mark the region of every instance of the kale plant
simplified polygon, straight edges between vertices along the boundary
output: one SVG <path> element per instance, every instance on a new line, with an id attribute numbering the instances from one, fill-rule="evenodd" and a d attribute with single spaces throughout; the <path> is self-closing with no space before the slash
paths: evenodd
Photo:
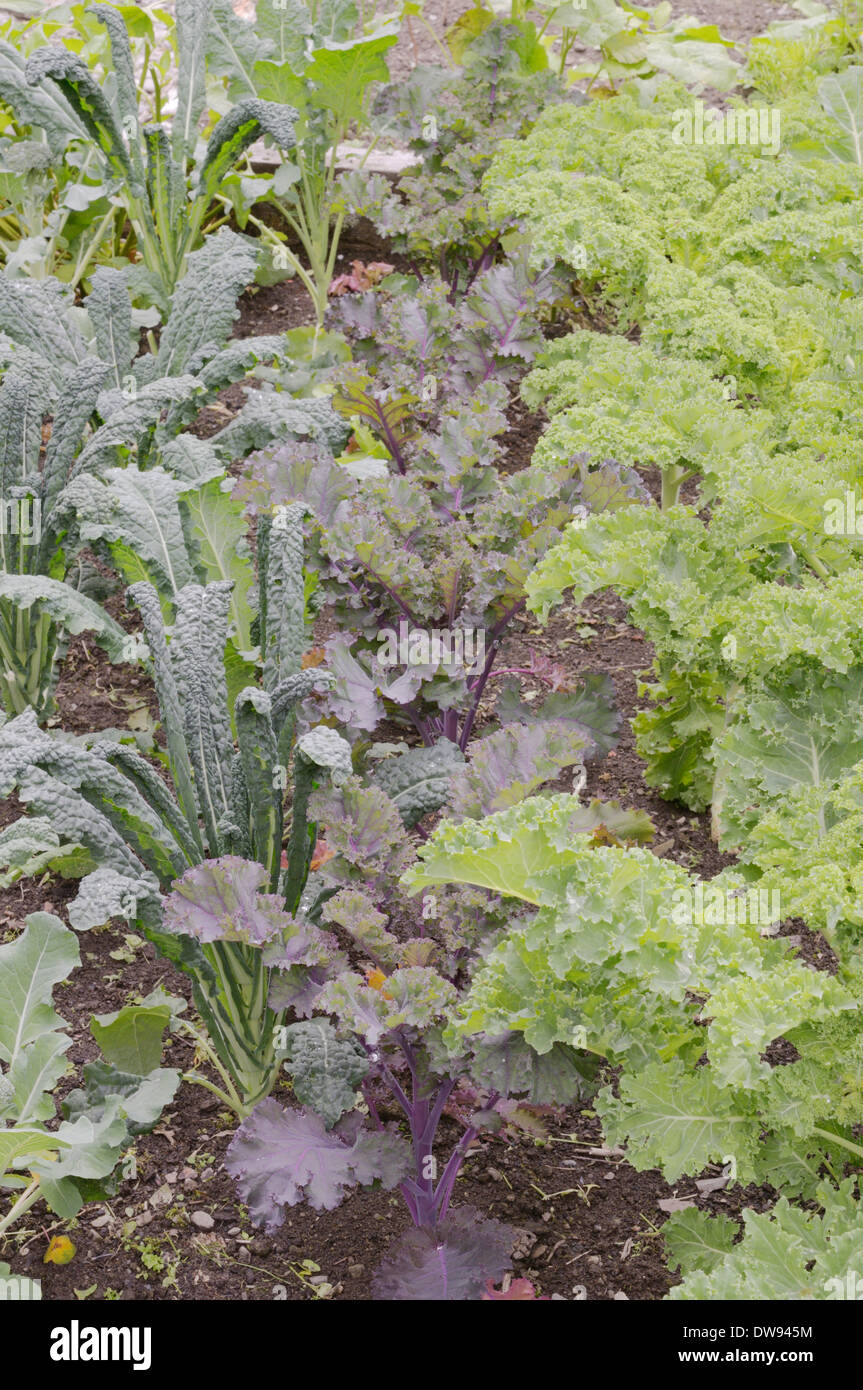
<path id="1" fill-rule="evenodd" d="M 272 275 L 296 274 L 307 290 L 313 303 L 318 333 L 323 325 L 342 229 L 355 207 L 357 175 L 338 170 L 339 148 L 354 129 L 365 126 L 369 90 L 389 77 L 385 56 L 399 38 L 397 24 L 388 22 L 368 33 L 352 0 L 317 7 L 303 5 L 294 0 L 258 0 L 254 20 L 240 20 L 224 2 L 222 10 L 233 41 L 216 40 L 210 63 L 226 77 L 229 96 L 240 102 L 270 102 L 293 109 L 294 137 L 270 179 L 249 180 L 248 168 L 228 178 L 219 191 L 220 200 L 233 211 L 240 226 L 254 225 L 270 253 Z M 361 168 L 371 150 L 367 148 L 359 163 Z"/>
<path id="2" fill-rule="evenodd" d="M 259 253 L 253 244 L 224 228 L 189 258 L 187 271 L 174 292 L 156 351 L 137 355 L 136 317 L 120 270 L 98 269 L 82 311 L 56 281 L 4 280 L 0 305 L 0 363 L 5 369 L 0 390 L 0 492 L 5 504 L 0 534 L 0 691 L 9 716 L 32 707 L 40 717 L 49 711 L 57 662 L 66 634 L 90 630 L 114 661 L 136 659 L 138 646 L 95 600 L 63 582 L 82 543 L 110 545 L 110 559 L 128 580 L 150 578 L 167 602 L 192 580 L 237 579 L 232 608 L 237 649 L 251 649 L 251 616 L 244 595 L 252 583 L 251 564 L 235 552 L 245 529 L 238 509 L 218 486 L 229 461 L 274 438 L 314 434 L 336 444 L 345 431 L 325 400 L 302 400 L 270 391 L 252 392 L 246 407 L 213 439 L 205 441 L 182 432 L 221 388 L 244 376 L 258 363 L 286 359 L 285 340 L 275 335 L 228 342 L 238 296 L 253 275 Z"/>
<path id="3" fill-rule="evenodd" d="M 463 67 L 454 72 L 439 67 L 417 66 L 405 80 L 388 86 L 375 100 L 371 116 L 378 134 L 396 138 L 418 156 L 419 170 L 404 173 L 395 192 L 379 176 L 368 180 L 358 206 L 409 261 L 417 275 L 435 270 L 447 285 L 453 299 L 469 290 L 478 275 L 499 260 L 506 217 L 492 217 L 481 189 L 482 180 L 501 141 L 524 134 L 549 102 L 564 100 L 564 91 L 548 71 L 525 71 L 521 51 L 523 36 L 516 26 L 494 23 L 467 49 Z M 576 92 L 568 98 L 576 103 L 583 98 Z"/>
<path id="4" fill-rule="evenodd" d="M 286 1064 L 300 1108 L 265 1100 L 241 1126 L 229 1150 L 228 1165 L 257 1225 L 278 1226 L 291 1206 L 305 1200 L 317 1209 L 332 1209 L 356 1184 L 399 1188 L 413 1224 L 375 1276 L 376 1297 L 384 1299 L 474 1299 L 507 1268 L 512 1232 L 467 1207 L 453 1206 L 457 1179 L 473 1145 L 510 1125 L 539 1123 L 535 1109 L 568 1103 L 593 1091 L 594 1068 L 578 1042 L 568 1039 L 539 1053 L 507 1026 L 463 1039 L 452 1026 L 482 957 L 507 929 L 507 905 L 499 894 L 448 890 L 407 908 L 399 878 L 415 856 L 404 826 L 415 818 L 409 802 L 424 799 L 419 782 L 409 798 L 381 779 L 366 785 L 356 776 L 313 798 L 310 812 L 325 827 L 327 854 L 309 884 L 339 942 L 318 971 L 300 967 L 274 974 L 271 992 L 273 1006 L 289 1001 L 302 1020 L 287 1027 Z M 451 766 L 443 795 L 450 813 L 460 819 L 466 834 L 491 806 L 513 806 L 583 753 L 584 741 L 563 723 L 553 722 L 501 731 L 473 744 L 467 761 Z M 653 831 L 645 815 L 624 813 L 615 804 L 569 802 L 560 821 L 561 843 L 568 839 L 647 839 Z M 244 872 L 239 867 L 214 864 L 189 871 L 174 889 L 166 913 L 183 923 L 203 911 L 208 924 L 211 876 Z M 445 1139 L 439 1129 L 445 1116 L 461 1125 L 461 1134 Z"/>
<path id="5" fill-rule="evenodd" d="M 338 460 L 319 447 L 290 446 L 256 455 L 235 492 L 261 513 L 298 500 L 309 509 L 313 560 L 324 596 L 334 601 L 341 629 L 327 644 L 328 662 L 336 681 L 328 700 L 332 714 L 355 729 L 372 732 L 386 716 L 409 726 L 430 746 L 442 737 L 466 751 L 504 635 L 523 609 L 525 581 L 583 499 L 583 478 L 577 461 L 554 470 L 505 474 L 497 465 L 502 453 L 495 439 L 505 426 L 506 382 L 516 377 L 541 340 L 530 310 L 548 290 L 545 278 L 532 276 L 520 262 L 487 270 L 459 306 L 451 305 L 442 282 L 421 287 L 411 299 L 373 291 L 348 301 L 344 312 L 357 338 L 354 363 L 341 374 L 333 404 L 358 426 L 358 437 L 372 453 L 347 452 Z M 592 727 L 601 746 L 613 726 L 594 683 L 570 700 L 570 718 Z"/>
<path id="6" fill-rule="evenodd" d="M 528 921 L 512 920 L 475 973 L 452 1032 L 467 1042 L 480 1030 L 512 1029 L 542 1056 L 577 1039 L 579 1047 L 622 1068 L 618 1083 L 604 1086 L 594 1102 L 608 1144 L 626 1144 L 628 1161 L 639 1170 L 659 1167 L 669 1181 L 696 1174 L 711 1162 L 733 1163 L 734 1182 L 768 1182 L 784 1194 L 810 1199 L 820 1193 L 822 1170 L 838 1181 L 863 1154 L 855 1132 L 861 1113 L 863 975 L 859 942 L 840 954 L 835 975 L 797 959 L 791 941 L 773 934 L 782 879 L 764 879 L 755 890 L 737 870 L 725 870 L 705 884 L 648 850 L 562 835 L 570 809 L 566 797 L 536 798 L 475 823 L 443 824 L 434 833 L 405 879 L 414 890 L 434 890 L 447 883 L 476 885 L 539 909 Z M 774 1064 L 768 1050 L 780 1037 L 795 1050 L 788 1064 Z"/>
<path id="7" fill-rule="evenodd" d="M 74 50 L 53 45 L 38 49 L 27 61 L 24 78 L 31 88 L 48 87 L 48 100 L 33 112 L 24 93 L 7 83 L 6 98 L 24 120 L 51 121 L 50 136 L 69 129 L 69 112 L 74 134 L 88 139 L 101 158 L 103 177 L 121 199 L 134 232 L 136 248 L 143 263 L 135 287 L 163 310 L 185 270 L 188 254 L 196 248 L 220 187 L 248 147 L 266 134 L 283 150 L 293 147 L 295 109 L 248 94 L 216 123 L 199 157 L 197 151 L 199 125 L 205 112 L 208 35 L 236 22 L 229 4 L 216 0 L 181 0 L 177 7 L 178 105 L 170 130 L 160 121 L 142 124 L 133 53 L 122 11 L 106 3 L 93 6 L 92 11 L 109 32 L 111 44 L 111 82 L 100 81 Z M 57 116 L 48 108 L 52 99 L 62 114 Z"/>
<path id="8" fill-rule="evenodd" d="M 162 895 L 187 867 L 218 856 L 252 858 L 253 884 L 246 892 L 279 890 L 290 911 L 297 907 L 312 859 L 317 835 L 307 812 L 310 793 L 330 777 L 345 777 L 351 769 L 350 747 L 336 731 L 323 725 L 302 733 L 296 715 L 297 702 L 329 680 L 325 671 L 301 669 L 305 647 L 302 530 L 297 508 L 276 525 L 262 527 L 259 536 L 259 624 L 264 686 L 253 685 L 254 671 L 229 646 L 231 582 L 188 583 L 173 596 L 171 629 L 166 629 L 157 591 L 144 579 L 131 586 L 128 594 L 142 613 L 166 740 L 165 756 L 173 791 L 150 762 L 126 744 L 98 738 L 71 739 L 41 732 L 30 709 L 0 728 L 0 795 L 16 794 L 58 837 L 57 860 L 68 860 L 71 846 L 87 851 L 79 892 L 69 907 L 69 920 L 79 931 L 119 916 L 140 924 L 152 941 L 193 978 L 195 1001 L 213 1043 L 206 1053 L 225 1084 L 221 1097 L 240 1114 L 270 1089 L 278 1069 L 273 1030 L 277 1020 L 266 1003 L 271 962 L 259 948 L 266 939 L 273 960 L 317 962 L 322 949 L 315 930 L 306 931 L 284 912 L 266 936 L 249 934 L 239 904 L 230 941 L 211 944 L 207 935 L 170 936 L 162 930 Z M 286 847 L 285 790 L 293 785 Z M 22 837 L 33 822 L 24 817 L 14 824 Z"/>

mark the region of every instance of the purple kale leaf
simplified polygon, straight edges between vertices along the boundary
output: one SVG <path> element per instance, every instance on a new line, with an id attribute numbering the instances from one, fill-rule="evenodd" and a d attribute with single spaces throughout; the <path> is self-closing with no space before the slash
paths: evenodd
<path id="1" fill-rule="evenodd" d="M 384 1189 L 392 1189 L 408 1174 L 410 1155 L 407 1143 L 392 1129 L 373 1131 L 341 1123 L 328 1131 L 322 1118 L 310 1111 L 284 1109 L 272 1098 L 261 1102 L 239 1128 L 226 1155 L 226 1168 L 236 1181 L 241 1198 L 247 1205 L 254 1223 L 273 1230 L 283 1223 L 286 1208 L 307 1200 L 315 1210 L 331 1210 L 340 1204 L 348 1188 L 380 1181 Z"/>
<path id="2" fill-rule="evenodd" d="M 218 859 L 206 860 L 190 869 L 175 883 L 164 904 L 164 922 L 168 930 L 185 933 L 205 943 L 221 940 L 243 941 L 259 946 L 280 935 L 286 928 L 295 927 L 294 919 L 284 911 L 282 899 L 275 895 L 259 891 L 268 878 L 268 873 L 259 863 L 236 856 L 225 856 Z"/>
<path id="3" fill-rule="evenodd" d="M 341 520 L 347 511 L 349 502 L 356 492 L 356 484 L 349 474 L 337 464 L 331 453 L 320 445 L 291 442 L 278 447 L 250 455 L 244 475 L 235 484 L 232 496 L 243 501 L 250 512 L 270 512 L 274 505 L 285 505 L 295 502 L 303 502 L 321 526 L 329 527 Z"/>
<path id="4" fill-rule="evenodd" d="M 430 666 L 416 666 L 391 679 L 392 673 L 380 665 L 373 653 L 364 653 L 366 664 L 361 664 L 350 650 L 353 639 L 339 634 L 328 641 L 326 648 L 328 669 L 334 677 L 334 686 L 326 696 L 327 707 L 345 724 L 371 732 L 385 715 L 384 699 L 390 700 L 398 706 L 408 705 L 416 695 L 425 678 L 434 673 Z"/>
<path id="5" fill-rule="evenodd" d="M 487 1280 L 497 1281 L 508 1268 L 514 1232 L 504 1224 L 483 1217 L 471 1207 L 454 1209 L 434 1230 L 415 1229 L 408 1232 L 397 1245 L 394 1252 L 380 1267 L 374 1279 L 374 1295 L 377 1300 L 446 1301 L 480 1300 Z"/>
<path id="6" fill-rule="evenodd" d="M 556 721 L 543 721 L 531 725 L 511 724 L 469 746 L 469 764 L 454 771 L 450 806 L 458 817 L 477 819 L 507 808 L 532 795 L 546 782 L 558 776 L 564 768 L 583 761 L 593 747 L 592 741 L 579 728 Z"/>
<path id="7" fill-rule="evenodd" d="M 332 962 L 335 956 L 336 939 L 315 926 L 284 911 L 283 900 L 277 895 L 258 891 L 267 880 L 267 871 L 259 863 L 236 856 L 225 856 L 215 860 L 206 860 L 188 870 L 173 886 L 164 903 L 164 923 L 168 931 L 185 934 L 203 942 L 232 941 L 265 948 L 265 963 L 287 969 L 297 966 L 317 966 Z"/>
<path id="8" fill-rule="evenodd" d="M 551 720 L 568 726 L 582 733 L 592 744 L 587 757 L 603 757 L 616 743 L 621 716 L 614 704 L 614 688 L 609 676 L 603 673 L 586 673 L 581 679 L 580 687 L 575 692 L 558 691 L 551 694 L 542 705 L 534 708 L 520 699 L 520 688 L 517 680 L 508 680 L 501 686 L 496 709 L 497 715 L 503 725 L 516 723 L 529 724 Z"/>
<path id="9" fill-rule="evenodd" d="M 412 858 L 411 848 L 399 811 L 380 786 L 363 786 L 358 776 L 351 776 L 336 789 L 313 793 L 309 803 L 309 815 L 323 830 L 327 845 L 337 858 L 326 865 L 326 874 L 341 881 L 349 881 L 356 878 L 368 883 L 396 879 Z"/>
<path id="10" fill-rule="evenodd" d="M 317 1007 L 317 1002 L 322 988 L 330 972 L 323 968 L 315 967 L 292 966 L 286 969 L 276 969 L 271 976 L 268 997 L 268 1007 L 278 1014 L 290 1008 L 300 1018 L 309 1018 Z"/>

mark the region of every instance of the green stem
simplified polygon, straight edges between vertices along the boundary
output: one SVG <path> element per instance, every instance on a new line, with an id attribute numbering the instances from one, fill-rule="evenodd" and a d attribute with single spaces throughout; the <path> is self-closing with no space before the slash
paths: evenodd
<path id="1" fill-rule="evenodd" d="M 34 1205 L 41 1195 L 39 1178 L 35 1178 L 31 1183 L 21 1194 L 15 1202 L 6 1216 L 0 1223 L 0 1236 L 4 1233 L 12 1224 L 22 1216 Z"/>
<path id="2" fill-rule="evenodd" d="M 195 1041 L 196 1045 L 223 1080 L 227 1089 L 224 1093 L 204 1078 L 198 1078 L 198 1084 L 203 1084 L 225 1100 L 239 1114 L 243 1107 L 239 1094 L 234 1086 L 232 1078 L 206 1037 L 187 1020 L 182 1019 L 178 1021 L 184 1026 Z M 183 1079 L 192 1079 L 193 1073 L 188 1077 Z"/>
<path id="3" fill-rule="evenodd" d="M 248 1107 L 244 1106 L 237 1094 L 233 1092 L 233 1098 L 205 1077 L 193 1072 L 183 1072 L 181 1078 L 184 1082 L 201 1086 L 217 1097 L 241 1120 L 245 1119 L 249 1111 Z"/>
<path id="4" fill-rule="evenodd" d="M 661 510 L 665 511 L 677 504 L 682 485 L 695 475 L 695 470 L 688 470 L 684 465 L 675 465 L 662 471 L 661 492 Z"/>
<path id="5" fill-rule="evenodd" d="M 834 1143 L 848 1150 L 863 1159 L 863 1147 L 846 1138 L 831 1131 L 818 1126 L 813 1126 L 813 1133 Z"/>

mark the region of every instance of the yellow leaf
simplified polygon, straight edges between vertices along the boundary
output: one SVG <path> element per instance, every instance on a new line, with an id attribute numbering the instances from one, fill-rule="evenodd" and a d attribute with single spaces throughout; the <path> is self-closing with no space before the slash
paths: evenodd
<path id="1" fill-rule="evenodd" d="M 66 1265 L 74 1258 L 76 1247 L 68 1236 L 53 1236 L 43 1259 L 43 1263 L 53 1263 L 59 1265 Z"/>
<path id="2" fill-rule="evenodd" d="M 383 971 L 376 967 L 372 968 L 371 967 L 366 970 L 366 980 L 368 985 L 372 988 L 380 991 L 384 999 L 391 1000 L 393 996 L 383 988 L 388 978 Z"/>

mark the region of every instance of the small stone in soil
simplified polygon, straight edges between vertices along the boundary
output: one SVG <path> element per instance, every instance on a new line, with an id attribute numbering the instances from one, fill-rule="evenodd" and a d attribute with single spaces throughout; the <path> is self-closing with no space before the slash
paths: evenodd
<path id="1" fill-rule="evenodd" d="M 191 1221 L 198 1229 L 205 1230 L 210 1230 L 214 1228 L 215 1222 L 213 1217 L 209 1213 L 202 1211 L 197 1211 L 191 1214 Z"/>
<path id="2" fill-rule="evenodd" d="M 347 1271 L 350 1278 L 360 1278 L 364 1273 L 364 1264 L 353 1264 L 348 1266 Z"/>

